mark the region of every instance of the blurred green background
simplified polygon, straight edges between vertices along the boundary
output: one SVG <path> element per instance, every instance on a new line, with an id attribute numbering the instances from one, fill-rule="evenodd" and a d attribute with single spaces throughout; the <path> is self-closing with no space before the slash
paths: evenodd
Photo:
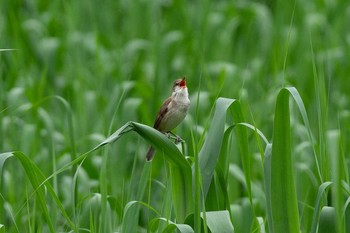
<path id="1" fill-rule="evenodd" d="M 0 5 L 0 49 L 16 49 L 0 52 L 0 152 L 21 151 L 30 157 L 47 176 L 70 161 L 74 155 L 88 151 L 128 121 L 135 121 L 152 125 L 162 101 L 170 95 L 173 80 L 186 74 L 191 100 L 191 111 L 184 123 L 175 130 L 188 144 L 188 155 L 193 157 L 192 131 L 197 144 L 203 131 L 210 123 L 212 105 L 219 96 L 237 99 L 241 101 L 247 121 L 261 130 L 270 141 L 272 137 L 273 116 L 277 92 L 284 86 L 293 86 L 297 88 L 304 102 L 315 138 L 320 138 L 327 129 L 341 129 L 344 141 L 349 138 L 350 128 L 349 96 L 350 52 L 350 4 L 347 0 L 327 1 L 288 1 L 274 0 L 262 1 L 157 0 L 83 1 L 1 0 Z M 80 172 L 80 198 L 99 193 L 101 188 L 101 175 L 105 177 L 107 193 L 115 198 L 114 226 L 119 226 L 124 204 L 137 195 L 135 182 L 139 179 L 148 144 L 135 134 L 128 134 L 107 150 L 96 152 L 85 161 Z M 26 215 L 30 213 L 24 204 L 31 192 L 31 187 L 17 161 L 10 160 L 2 174 L 1 191 L 1 201 L 5 208 L 0 211 L 0 224 L 17 222 L 16 228 L 23 231 L 28 225 Z M 54 178 L 54 183 L 63 205 L 68 209 L 73 201 L 69 190 L 72 174 L 65 172 Z M 301 147 L 305 133 L 300 124 L 300 115 L 296 112 L 291 116 L 295 143 Z M 164 160 L 156 156 L 152 170 L 154 178 L 164 182 Z M 161 207 L 161 192 L 152 186 L 154 207 Z M 237 183 L 238 188 L 232 196 L 234 201 L 244 194 Z M 350 150 L 350 144 L 345 142 L 342 147 L 346 155 Z M 253 145 L 251 151 L 254 155 L 259 149 Z M 81 215 L 89 217 L 89 207 Z M 257 171 L 254 179 L 259 180 L 261 174 Z M 8 215 L 9 211 L 14 213 L 13 219 Z M 72 128 L 69 122 L 71 115 L 73 120 Z M 101 169 L 106 160 L 106 169 Z M 55 96 L 61 97 L 67 102 L 62 101 Z"/>

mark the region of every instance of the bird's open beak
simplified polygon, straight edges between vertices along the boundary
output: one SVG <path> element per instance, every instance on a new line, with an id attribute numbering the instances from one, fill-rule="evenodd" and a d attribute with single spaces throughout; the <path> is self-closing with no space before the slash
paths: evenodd
<path id="1" fill-rule="evenodd" d="M 180 87 L 186 87 L 186 77 L 183 77 L 180 83 Z"/>

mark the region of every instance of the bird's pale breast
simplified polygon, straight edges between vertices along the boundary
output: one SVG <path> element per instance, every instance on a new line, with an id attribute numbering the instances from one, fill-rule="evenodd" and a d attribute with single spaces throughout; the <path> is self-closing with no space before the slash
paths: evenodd
<path id="1" fill-rule="evenodd" d="M 182 91 L 176 94 L 173 101 L 171 101 L 168 107 L 168 112 L 164 115 L 164 119 L 162 121 L 159 126 L 159 130 L 163 132 L 167 132 L 170 131 L 176 127 L 183 121 L 186 116 L 189 109 L 190 103 L 188 96 L 187 88 Z"/>

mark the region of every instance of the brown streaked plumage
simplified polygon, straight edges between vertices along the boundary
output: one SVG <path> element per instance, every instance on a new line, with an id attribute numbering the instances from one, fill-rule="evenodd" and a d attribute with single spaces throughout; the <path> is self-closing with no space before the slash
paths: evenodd
<path id="1" fill-rule="evenodd" d="M 171 100 L 171 97 L 170 97 L 166 99 L 161 107 L 160 111 L 159 111 L 155 122 L 153 128 L 158 129 L 158 128 L 160 124 L 161 120 L 168 111 L 168 106 Z"/>

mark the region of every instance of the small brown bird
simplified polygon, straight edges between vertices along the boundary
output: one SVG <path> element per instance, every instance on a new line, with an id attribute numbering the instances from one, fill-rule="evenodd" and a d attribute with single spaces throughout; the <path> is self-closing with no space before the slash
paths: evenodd
<path id="1" fill-rule="evenodd" d="M 186 84 L 186 77 L 182 77 L 184 78 L 175 80 L 173 86 L 172 91 L 172 95 L 167 99 L 165 101 L 160 109 L 153 127 L 159 131 L 165 134 L 171 133 L 170 131 L 175 128 L 183 121 L 187 114 L 190 106 L 190 101 L 188 97 L 188 90 Z M 150 147 L 146 156 L 147 161 L 152 160 L 155 152 L 155 149 L 152 147 Z"/>

